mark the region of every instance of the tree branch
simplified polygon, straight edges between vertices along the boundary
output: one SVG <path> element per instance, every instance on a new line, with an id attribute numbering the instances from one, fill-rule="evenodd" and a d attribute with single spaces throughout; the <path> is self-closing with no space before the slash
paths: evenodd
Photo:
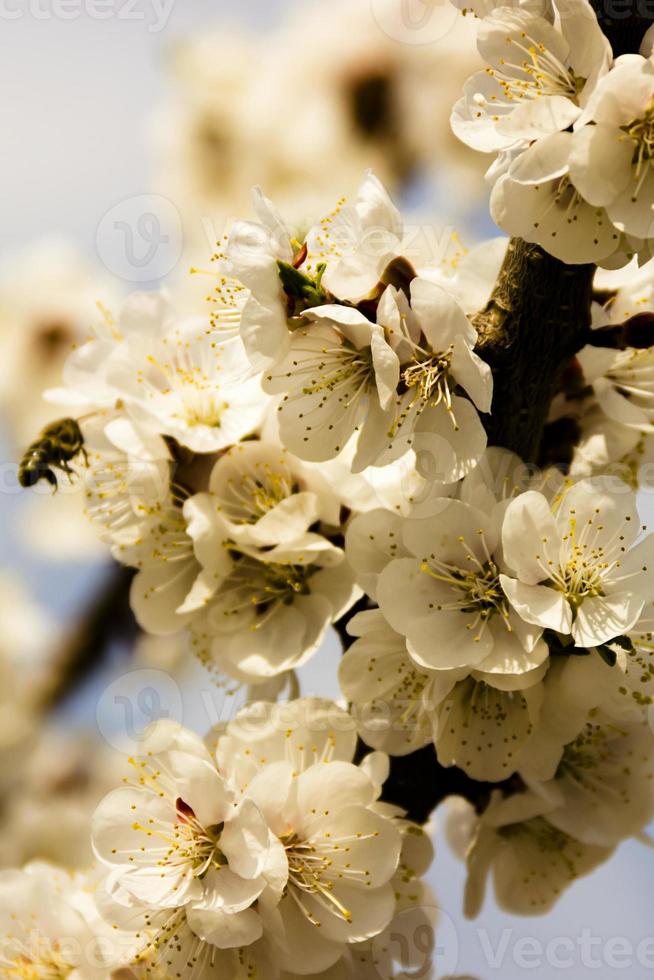
<path id="1" fill-rule="evenodd" d="M 496 284 L 487 306 L 473 319 L 479 334 L 478 353 L 492 366 L 494 381 L 492 413 L 484 419 L 490 444 L 509 448 L 528 462 L 538 462 L 544 448 L 543 437 L 552 398 L 572 357 L 588 341 L 594 265 L 568 266 L 546 253 L 541 247 L 512 238 Z M 449 795 L 462 795 L 480 811 L 486 807 L 491 789 L 516 790 L 516 777 L 498 785 L 474 781 L 456 767 L 445 768 L 438 763 L 433 745 L 411 754 L 391 759 L 391 774 L 384 788 L 383 798 L 405 809 L 411 819 L 424 823 L 434 807 Z M 615 56 L 638 51 L 644 32 L 651 26 L 654 16 L 643 15 L 640 0 L 626 0 L 631 9 L 612 0 L 591 0 L 604 32 L 611 43 Z M 565 462 L 554 458 L 555 447 L 547 447 L 551 463 Z"/>
<path id="2" fill-rule="evenodd" d="M 130 586 L 135 573 L 134 569 L 116 564 L 110 568 L 106 579 L 94 595 L 57 655 L 52 673 L 52 681 L 40 694 L 39 700 L 41 709 L 46 712 L 56 707 L 100 665 L 111 644 L 118 642 L 133 643 L 139 631 L 129 603 Z"/>

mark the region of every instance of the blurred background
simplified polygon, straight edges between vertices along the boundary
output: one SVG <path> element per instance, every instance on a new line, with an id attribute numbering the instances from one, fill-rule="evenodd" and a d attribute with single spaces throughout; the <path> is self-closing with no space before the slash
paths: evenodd
<path id="1" fill-rule="evenodd" d="M 71 0 L 0 0 L 0 127 L 6 144 L 0 162 L 3 193 L 0 254 L 0 864 L 13 866 L 37 856 L 80 867 L 90 860 L 87 823 L 98 798 L 116 784 L 145 724 L 166 714 L 201 732 L 232 715 L 240 698 L 218 687 L 186 654 L 178 638 L 140 638 L 125 610 L 128 582 L 84 520 L 81 495 L 64 484 L 54 500 L 45 490 L 19 492 L 15 462 L 46 421 L 61 414 L 41 400 L 42 390 L 58 385 L 64 356 L 99 317 L 97 303 L 113 310 L 127 292 L 165 285 L 180 310 L 204 310 L 211 288 L 211 256 L 233 217 L 251 217 L 249 190 L 256 182 L 299 227 L 330 210 L 342 195 L 352 195 L 369 166 L 386 182 L 407 217 L 414 265 L 452 265 L 480 239 L 496 233 L 487 216 L 483 159 L 455 141 L 447 117 L 466 77 L 478 66 L 474 22 L 438 0 Z M 489 895 L 482 917 L 472 924 L 461 916 L 464 869 L 444 839 L 445 813 L 436 815 L 437 858 L 431 877 L 442 913 L 437 953 L 438 975 L 467 974 L 480 978 L 649 976 L 654 970 L 654 922 L 651 911 L 654 853 L 642 843 L 627 842 L 607 865 L 574 886 L 546 918 L 517 920 L 500 912 Z M 302 674 L 302 692 L 336 695 L 334 636 Z"/>

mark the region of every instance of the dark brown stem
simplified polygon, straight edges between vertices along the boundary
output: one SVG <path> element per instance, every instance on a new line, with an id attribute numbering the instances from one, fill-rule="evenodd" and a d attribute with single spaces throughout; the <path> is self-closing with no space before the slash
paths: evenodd
<path id="1" fill-rule="evenodd" d="M 101 662 L 112 644 L 121 642 L 132 643 L 139 631 L 129 604 L 129 592 L 135 570 L 119 565 L 110 567 L 107 577 L 82 613 L 79 621 L 64 642 L 55 660 L 51 683 L 41 692 L 39 700 L 42 710 L 47 711 L 57 706 L 86 679 Z"/>
<path id="2" fill-rule="evenodd" d="M 543 438 L 552 398 L 571 359 L 588 340 L 594 265 L 565 265 L 538 246 L 513 238 L 488 305 L 474 318 L 479 334 L 478 353 L 492 366 L 494 381 L 492 412 L 485 420 L 490 445 L 508 447 L 528 462 L 537 463 L 543 452 Z M 439 764 L 432 745 L 406 756 L 391 759 L 391 775 L 384 788 L 384 799 L 404 808 L 412 819 L 424 823 L 435 806 L 452 793 L 467 798 L 479 811 L 485 808 L 492 788 L 510 791 L 515 788 L 511 780 L 499 786 L 473 780 L 456 767 L 444 768 Z M 641 0 L 591 0 L 615 55 L 637 51 L 653 17 L 643 12 Z"/>
<path id="3" fill-rule="evenodd" d="M 485 420 L 490 444 L 505 447 L 515 452 L 526 462 L 537 462 L 544 429 L 553 397 L 571 357 L 584 345 L 589 327 L 594 265 L 568 266 L 544 252 L 539 246 L 512 238 L 496 285 L 486 308 L 475 317 L 475 324 L 479 334 L 478 353 L 493 367 L 494 393 L 491 415 Z"/>

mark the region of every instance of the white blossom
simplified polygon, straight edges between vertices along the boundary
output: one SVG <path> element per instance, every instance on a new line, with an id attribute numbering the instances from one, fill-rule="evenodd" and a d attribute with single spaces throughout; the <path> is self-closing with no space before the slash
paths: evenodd
<path id="1" fill-rule="evenodd" d="M 626 633 L 635 625 L 650 594 L 648 566 L 653 538 L 635 544 L 641 528 L 633 492 L 619 481 L 608 483 L 599 479 L 581 481 L 567 491 L 554 511 L 543 495 L 533 490 L 521 495 L 508 505 L 502 532 L 504 558 L 514 574 L 501 573 L 501 585 L 512 606 L 524 621 L 572 637 L 578 647 L 595 647 Z"/>
<path id="2" fill-rule="evenodd" d="M 39 862 L 26 866 L 24 870 L 8 869 L 0 871 L 0 960 L 5 976 L 30 976 L 36 980 L 73 975 L 81 980 L 109 980 L 113 967 L 123 965 L 106 955 L 110 951 L 96 931 L 93 914 L 89 915 L 82 893 L 82 883 L 51 865 Z"/>
<path id="3" fill-rule="evenodd" d="M 630 243 L 613 224 L 603 207 L 589 204 L 571 180 L 569 165 L 573 136 L 568 132 L 556 132 L 534 143 L 510 161 L 493 188 L 490 205 L 492 217 L 503 231 L 541 245 L 552 255 L 570 264 L 586 262 L 625 264 L 637 250 L 637 243 Z"/>
<path id="4" fill-rule="evenodd" d="M 327 702 L 307 700 L 283 705 L 256 705 L 244 710 L 217 741 L 218 767 L 238 780 L 243 795 L 254 800 L 284 847 L 288 865 L 288 885 L 271 914 L 269 927 L 276 939 L 280 966 L 286 970 L 317 973 L 335 963 L 343 953 L 343 944 L 359 943 L 381 933 L 392 920 L 396 903 L 392 882 L 401 856 L 401 834 L 393 819 L 375 804 L 381 786 L 365 763 L 358 767 L 352 764 L 356 732 L 346 712 Z"/>
<path id="5" fill-rule="evenodd" d="M 579 126 L 573 136 L 570 158 L 570 175 L 575 186 L 588 202 L 606 209 L 610 219 L 618 228 L 641 239 L 651 239 L 654 214 L 654 172 L 652 168 L 652 100 L 654 96 L 654 61 L 639 55 L 629 54 L 617 59 L 611 71 L 600 81 L 587 106 Z"/>
<path id="6" fill-rule="evenodd" d="M 318 649 L 330 624 L 336 621 L 356 600 L 360 594 L 342 551 L 322 535 L 308 532 L 289 541 L 263 551 L 232 540 L 212 501 L 204 494 L 188 500 L 184 509 L 190 521 L 189 530 L 201 567 L 198 587 L 190 599 L 196 611 L 202 603 L 203 612 L 192 617 L 192 642 L 195 653 L 208 666 L 217 667 L 237 680 L 257 683 L 304 664 Z"/>
<path id="7" fill-rule="evenodd" d="M 482 20 L 478 34 L 478 48 L 487 68 L 469 78 L 464 89 L 464 96 L 454 108 L 451 122 L 456 135 L 474 148 L 488 152 L 513 148 L 516 144 L 526 149 L 528 144 L 549 134 L 566 130 L 578 119 L 599 77 L 608 69 L 611 56 L 610 45 L 600 30 L 595 13 L 587 0 L 567 1 L 560 5 L 560 22 L 551 24 L 546 5 L 497 6 Z"/>
<path id="8" fill-rule="evenodd" d="M 217 769 L 201 740 L 170 722 L 161 722 L 149 732 L 143 757 L 132 760 L 134 775 L 122 788 L 112 791 L 99 806 L 93 818 L 93 846 L 100 861 L 111 871 L 104 884 L 110 901 L 99 905 L 103 914 L 115 913 L 118 925 L 128 926 L 132 913 L 146 923 L 144 946 L 165 959 L 170 955 L 182 962 L 205 943 L 216 949 L 199 957 L 220 965 L 222 950 L 230 951 L 256 942 L 262 935 L 262 923 L 255 904 L 265 889 L 285 881 L 287 863 L 284 851 L 251 798 L 241 799 Z M 175 932 L 183 928 L 185 941 L 177 948 Z"/>
<path id="9" fill-rule="evenodd" d="M 460 478 L 476 464 L 487 442 L 477 411 L 490 412 L 492 393 L 492 377 L 488 365 L 475 354 L 476 331 L 454 299 L 438 284 L 415 277 L 410 285 L 410 297 L 389 285 L 381 297 L 375 325 L 357 310 L 330 304 L 307 312 L 309 324 L 294 331 L 288 356 L 264 379 L 266 391 L 284 395 L 280 408 L 280 435 L 285 445 L 302 458 L 316 460 L 334 458 L 357 431 L 357 450 L 352 465 L 354 473 L 370 465 L 384 465 L 405 454 L 412 446 L 431 454 L 438 463 L 437 479 L 444 484 Z"/>
<path id="10" fill-rule="evenodd" d="M 521 915 L 539 915 L 549 911 L 560 896 L 578 877 L 587 874 L 610 856 L 612 848 L 582 843 L 551 824 L 547 818 L 549 801 L 533 793 L 515 794 L 504 799 L 495 791 L 489 805 L 477 824 L 466 857 L 468 872 L 465 896 L 465 911 L 468 916 L 475 916 L 480 912 L 484 899 L 487 878 L 492 875 L 497 904 L 505 911 Z"/>
<path id="11" fill-rule="evenodd" d="M 500 583 L 503 566 L 500 550 L 500 527 L 482 512 L 461 501 L 443 501 L 442 509 L 431 518 L 405 522 L 402 528 L 402 542 L 409 556 L 392 560 L 381 573 L 377 587 L 377 596 L 383 613 L 393 628 L 406 636 L 410 654 L 420 664 L 431 669 L 476 668 L 488 674 L 524 674 L 541 665 L 547 656 L 547 649 L 539 639 L 541 630 L 531 628 L 511 609 Z"/>
<path id="12" fill-rule="evenodd" d="M 341 200 L 333 211 L 308 232 L 304 245 L 294 240 L 282 217 L 267 198 L 259 191 L 253 197 L 260 223 L 236 222 L 229 233 L 222 269 L 248 293 L 241 312 L 240 333 L 249 358 L 257 369 L 266 369 L 279 362 L 288 353 L 291 336 L 292 318 L 313 307 L 324 305 L 332 294 L 342 301 L 363 299 L 376 285 L 385 266 L 398 253 L 402 234 L 400 215 L 381 184 L 372 173 L 368 173 L 359 190 L 356 202 L 351 205 Z"/>

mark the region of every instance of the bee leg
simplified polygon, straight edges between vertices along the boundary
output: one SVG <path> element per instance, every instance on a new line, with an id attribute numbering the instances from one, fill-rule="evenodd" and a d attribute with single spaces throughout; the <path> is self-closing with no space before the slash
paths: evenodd
<path id="1" fill-rule="evenodd" d="M 56 493 L 58 489 L 58 483 L 57 478 L 54 472 L 50 469 L 45 469 L 41 475 L 50 485 L 54 487 L 54 492 Z"/>

